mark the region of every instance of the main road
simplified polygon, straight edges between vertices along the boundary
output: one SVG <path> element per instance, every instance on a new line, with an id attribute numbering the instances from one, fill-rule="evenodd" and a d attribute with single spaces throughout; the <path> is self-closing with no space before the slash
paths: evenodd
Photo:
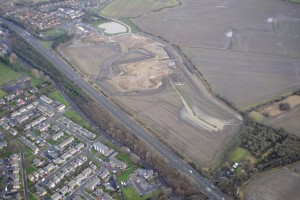
<path id="1" fill-rule="evenodd" d="M 167 159 L 172 167 L 185 173 L 190 175 L 198 183 L 200 187 L 202 192 L 211 199 L 217 200 L 221 200 L 225 199 L 225 195 L 212 184 L 209 180 L 205 178 L 183 160 L 172 152 L 163 144 L 155 138 L 150 135 L 138 124 L 133 120 L 125 113 L 105 97 L 98 92 L 98 91 L 85 81 L 66 63 L 57 56 L 50 50 L 43 48 L 36 38 L 32 36 L 25 30 L 11 22 L 4 19 L 0 17 L 0 22 L 4 23 L 10 27 L 13 30 L 19 34 L 38 51 L 47 59 L 53 63 L 55 67 L 59 68 L 66 76 L 71 79 L 77 84 L 86 92 L 97 102 L 102 106 L 124 125 L 130 130 L 137 136 L 145 141 L 149 144 L 153 146 L 163 157 Z"/>

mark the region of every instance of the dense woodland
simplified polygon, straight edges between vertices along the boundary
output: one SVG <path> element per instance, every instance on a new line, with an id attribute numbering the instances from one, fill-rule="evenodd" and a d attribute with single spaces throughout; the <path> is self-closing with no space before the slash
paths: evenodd
<path id="1" fill-rule="evenodd" d="M 250 119 L 246 116 L 244 116 L 245 122 L 245 127 L 241 130 L 241 134 L 239 140 L 240 146 L 248 150 L 252 155 L 256 157 L 257 162 L 254 166 L 250 164 L 248 165 L 247 160 L 242 164 L 244 171 L 238 172 L 233 173 L 220 178 L 220 172 L 225 169 L 231 169 L 230 165 L 226 162 L 222 164 L 221 168 L 213 172 L 212 174 L 215 180 L 216 185 L 225 193 L 234 199 L 238 199 L 239 197 L 237 193 L 239 187 L 243 186 L 244 183 L 250 178 L 257 173 L 260 172 L 277 167 L 282 166 L 296 162 L 300 160 L 300 138 L 294 135 L 288 133 L 282 129 L 275 129 L 255 122 Z"/>
<path id="2" fill-rule="evenodd" d="M 275 129 L 271 127 L 254 122 L 247 118 L 246 127 L 242 130 L 241 139 L 241 146 L 249 150 L 258 160 L 257 168 L 260 170 L 268 169 L 293 163 L 300 160 L 300 138 L 292 134 L 287 133 L 284 129 Z"/>
<path id="3" fill-rule="evenodd" d="M 70 80 L 62 73 L 50 62 L 46 59 L 21 37 L 18 34 L 12 33 L 9 39 L 13 50 L 15 53 L 35 68 L 42 71 L 53 79 L 57 83 L 58 83 L 65 92 L 92 121 L 119 141 L 120 141 L 126 146 L 133 150 L 135 153 L 148 162 L 157 170 L 176 194 L 185 198 L 184 199 L 196 200 L 208 199 L 200 191 L 194 181 L 189 177 L 175 169 L 169 166 L 166 160 L 151 146 L 137 138 L 133 133 L 123 126 L 120 122 L 115 120 L 109 113 L 91 98 L 77 85 L 71 80 Z M 164 189 L 156 199 L 165 199 L 168 194 Z"/>

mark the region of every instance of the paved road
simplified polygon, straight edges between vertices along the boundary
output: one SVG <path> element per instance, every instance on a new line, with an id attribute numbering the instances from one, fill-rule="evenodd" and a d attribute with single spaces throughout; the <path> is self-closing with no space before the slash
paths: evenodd
<path id="1" fill-rule="evenodd" d="M 167 159 L 171 165 L 173 167 L 185 173 L 190 174 L 196 181 L 199 185 L 203 193 L 211 199 L 225 199 L 224 195 L 216 188 L 212 184 L 212 183 L 201 175 L 184 161 L 172 152 L 162 143 L 151 136 L 139 125 L 134 121 L 125 113 L 116 107 L 113 103 L 108 100 L 80 77 L 76 72 L 63 61 L 53 53 L 49 50 L 43 48 L 37 40 L 26 31 L 18 26 L 4 19 L 0 18 L 0 22 L 6 23 L 10 28 L 18 33 L 46 58 L 50 61 L 66 75 L 75 82 L 96 101 L 102 106 L 137 136 L 145 141 L 151 145 L 159 151 L 161 155 Z"/>
<path id="2" fill-rule="evenodd" d="M 28 194 L 27 181 L 26 170 L 24 160 L 24 154 L 23 149 L 24 148 L 20 147 L 21 157 L 21 166 L 23 177 L 23 182 L 24 196 L 25 200 L 28 200 Z"/>

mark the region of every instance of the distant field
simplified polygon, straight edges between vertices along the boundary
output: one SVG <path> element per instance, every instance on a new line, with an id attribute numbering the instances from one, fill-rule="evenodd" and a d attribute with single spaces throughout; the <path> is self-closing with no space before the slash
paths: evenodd
<path id="1" fill-rule="evenodd" d="M 0 63 L 0 85 L 6 84 L 7 83 L 20 77 L 22 75 L 14 71 L 10 68 L 1 62 Z"/>
<path id="2" fill-rule="evenodd" d="M 125 0 L 127 1 L 121 0 L 115 0 L 107 6 L 101 11 L 101 14 L 111 17 L 118 18 L 127 18 L 139 16 L 153 11 L 159 10 L 163 8 L 176 6 L 180 4 L 178 0 Z"/>
<path id="3" fill-rule="evenodd" d="M 272 99 L 300 88 L 300 84 L 299 80 L 300 74 L 300 41 L 298 37 L 300 29 L 300 20 L 299 5 L 294 4 L 283 1 L 264 1 L 258 0 L 246 1 L 230 0 L 218 1 L 196 0 L 189 0 L 187 1 L 181 1 L 182 5 L 177 7 L 172 8 L 134 18 L 132 20 L 140 29 L 148 33 L 162 37 L 181 48 L 187 57 L 199 70 L 215 92 L 224 97 L 234 104 L 237 108 L 243 110 L 253 106 Z M 272 15 L 275 11 L 279 15 Z"/>
<path id="4" fill-rule="evenodd" d="M 267 124 L 271 125 L 277 128 L 283 128 L 288 132 L 296 135 L 300 137 L 300 104 L 289 111 L 283 113 L 271 118 L 265 118 L 263 122 Z"/>
<path id="5" fill-rule="evenodd" d="M 49 93 L 48 96 L 53 99 L 63 104 L 67 107 L 71 106 L 70 105 L 68 102 L 63 96 L 60 91 L 56 90 L 54 91 Z"/>
<path id="6" fill-rule="evenodd" d="M 292 167 L 286 168 L 287 167 L 268 173 L 258 174 L 246 187 L 244 190 L 244 198 L 242 199 L 249 200 L 268 200 L 272 199 L 281 200 L 298 200 L 300 195 L 299 184 L 300 186 L 300 164 L 299 162 Z"/>
<path id="7" fill-rule="evenodd" d="M 290 2 L 295 3 L 299 3 L 300 5 L 300 0 L 287 0 Z"/>
<path id="8" fill-rule="evenodd" d="M 4 91 L 0 89 L 0 98 L 1 98 L 7 95 L 8 94 Z"/>
<path id="9" fill-rule="evenodd" d="M 57 37 L 65 33 L 64 32 L 63 30 L 54 28 L 55 29 L 51 29 L 43 32 L 44 35 L 49 36 Z"/>
<path id="10" fill-rule="evenodd" d="M 194 66 L 199 69 L 212 88 L 214 92 L 224 97 L 234 104 L 238 108 L 242 110 L 246 109 L 249 107 L 268 100 L 285 93 L 294 91 L 300 88 L 299 76 L 300 72 L 299 64 L 300 62 L 300 58 L 289 58 L 273 56 L 256 55 L 227 51 L 187 48 L 182 48 L 182 50 L 191 60 Z"/>

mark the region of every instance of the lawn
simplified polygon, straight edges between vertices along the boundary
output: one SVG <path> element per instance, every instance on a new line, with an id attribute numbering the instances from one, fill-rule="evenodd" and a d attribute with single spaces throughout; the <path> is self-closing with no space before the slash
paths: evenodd
<path id="1" fill-rule="evenodd" d="M 51 49 L 52 47 L 52 43 L 54 42 L 50 41 L 47 41 L 39 40 L 39 42 L 43 48 L 47 49 Z"/>
<path id="2" fill-rule="evenodd" d="M 58 37 L 64 34 L 64 31 L 60 29 L 49 29 L 51 30 L 44 31 L 43 34 L 47 36 L 54 37 Z"/>
<path id="3" fill-rule="evenodd" d="M 65 105 L 67 108 L 71 106 L 70 105 L 68 102 L 63 96 L 60 91 L 56 90 L 54 91 L 49 93 L 48 96 L 56 101 L 57 101 Z"/>
<path id="4" fill-rule="evenodd" d="M 0 62 L 0 85 L 2 85 L 14 80 L 20 77 L 21 75 L 21 74 L 14 71 L 6 65 L 4 63 Z"/>
<path id="5" fill-rule="evenodd" d="M 8 94 L 4 91 L 0 89 L 0 98 L 2 98 Z"/>
<path id="6" fill-rule="evenodd" d="M 42 85 L 46 82 L 45 80 L 36 78 L 31 76 L 31 86 L 34 87 Z"/>
<path id="7" fill-rule="evenodd" d="M 38 200 L 38 198 L 36 198 L 33 194 L 29 192 L 29 196 L 28 194 L 29 200 Z"/>
<path id="8" fill-rule="evenodd" d="M 36 169 L 32 166 L 28 166 L 30 167 L 26 167 L 26 174 L 28 175 L 34 172 L 35 170 Z"/>
<path id="9" fill-rule="evenodd" d="M 130 159 L 129 155 L 123 154 L 124 153 L 119 153 L 116 157 L 121 160 L 127 163 L 128 166 L 134 165 L 132 161 Z"/>
<path id="10" fill-rule="evenodd" d="M 93 148 L 91 148 L 91 153 L 98 158 L 102 160 L 106 157 L 102 154 L 103 153 L 98 152 Z"/>
<path id="11" fill-rule="evenodd" d="M 21 73 L 24 75 L 31 77 L 30 84 L 32 87 L 37 87 L 35 86 L 43 85 L 46 81 L 43 79 L 37 78 L 34 76 L 33 75 L 31 71 L 31 70 L 26 69 L 22 69 Z"/>
<path id="12" fill-rule="evenodd" d="M 78 114 L 73 110 L 71 110 L 67 111 L 64 115 L 66 117 L 80 125 L 85 128 L 91 131 L 95 131 L 95 129 L 86 121 Z"/>
<path id="13" fill-rule="evenodd" d="M 129 178 L 131 173 L 132 173 L 139 167 L 135 166 L 131 166 L 125 170 L 122 174 L 118 175 L 118 181 L 121 182 L 127 181 Z"/>
<path id="14" fill-rule="evenodd" d="M 122 192 L 124 199 L 129 200 L 141 200 L 152 199 L 150 198 L 154 196 L 154 195 L 159 193 L 160 191 L 161 190 L 157 190 L 142 197 L 141 197 L 135 189 L 136 188 L 132 187 L 126 188 L 122 186 Z"/>
<path id="15" fill-rule="evenodd" d="M 230 162 L 239 162 L 243 160 L 249 155 L 250 155 L 250 152 L 243 148 L 239 147 L 238 147 L 232 152 L 230 160 L 232 161 Z"/>

